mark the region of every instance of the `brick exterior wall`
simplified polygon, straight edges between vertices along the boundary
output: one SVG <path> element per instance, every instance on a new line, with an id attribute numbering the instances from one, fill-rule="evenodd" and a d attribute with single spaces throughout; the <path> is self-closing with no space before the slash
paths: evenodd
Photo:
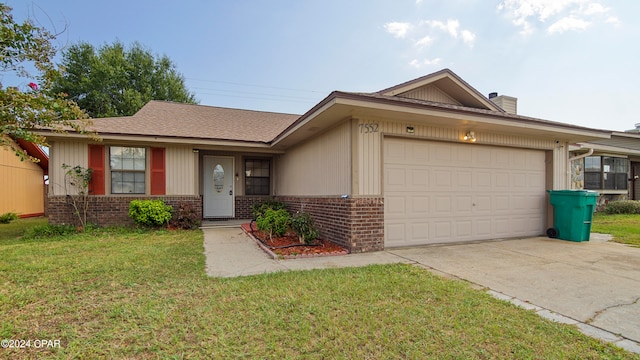
<path id="1" fill-rule="evenodd" d="M 270 198 L 269 196 L 235 196 L 235 219 L 251 219 L 252 217 L 251 206 L 255 203 L 259 203 L 264 201 Z"/>
<path id="2" fill-rule="evenodd" d="M 358 197 L 352 198 L 330 197 L 275 197 L 275 199 L 284 202 L 289 212 L 304 211 L 310 213 L 320 231 L 320 236 L 346 247 L 352 253 L 384 250 L 384 203 L 382 197 Z M 128 217 L 129 201 L 136 199 L 163 199 L 165 203 L 172 206 L 176 209 L 179 203 L 184 202 L 190 203 L 197 211 L 202 219 L 202 196 L 107 196 L 92 196 L 88 213 L 88 222 L 102 226 L 127 225 L 134 225 L 133 221 Z M 70 204 L 65 196 L 49 196 L 47 203 L 49 222 L 53 224 L 71 224 L 78 225 L 78 221 Z M 251 205 L 269 198 L 262 196 L 236 196 L 235 201 L 235 219 L 251 219 Z"/>
<path id="3" fill-rule="evenodd" d="M 89 208 L 87 215 L 88 222 L 102 226 L 129 225 L 133 225 L 134 223 L 128 214 L 130 200 L 141 199 L 163 199 L 167 205 L 171 205 L 175 211 L 180 203 L 190 203 L 202 219 L 202 198 L 199 196 L 108 196 L 91 196 Z M 73 207 L 68 202 L 66 196 L 48 196 L 48 207 L 47 205 L 49 223 L 54 224 L 71 224 L 78 225 L 79 221 L 73 212 Z"/>
<path id="4" fill-rule="evenodd" d="M 352 253 L 384 250 L 384 203 L 382 197 L 358 197 L 352 198 L 330 197 L 287 197 L 279 196 L 275 198 L 285 203 L 289 212 L 304 211 L 312 216 L 320 232 L 321 237 L 346 247 Z"/>

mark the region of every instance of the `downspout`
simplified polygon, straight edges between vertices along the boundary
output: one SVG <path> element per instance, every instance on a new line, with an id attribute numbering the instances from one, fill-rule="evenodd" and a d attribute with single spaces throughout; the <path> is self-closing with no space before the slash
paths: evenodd
<path id="1" fill-rule="evenodd" d="M 569 179 L 572 179 L 572 171 L 571 169 L 573 168 L 572 163 L 575 160 L 579 160 L 583 158 L 587 157 L 593 154 L 594 153 L 594 149 L 592 148 L 588 148 L 588 150 L 586 153 L 574 156 L 569 158 L 568 165 Z"/>

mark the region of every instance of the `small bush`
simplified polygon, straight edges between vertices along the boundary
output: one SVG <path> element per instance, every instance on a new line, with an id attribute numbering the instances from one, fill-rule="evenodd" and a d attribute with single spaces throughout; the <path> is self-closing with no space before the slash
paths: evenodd
<path id="1" fill-rule="evenodd" d="M 163 200 L 132 200 L 130 203 L 128 216 L 133 219 L 136 224 L 151 227 L 159 227 L 167 224 L 172 219 L 173 208 L 170 206 L 165 204 Z"/>
<path id="2" fill-rule="evenodd" d="M 267 232 L 269 234 L 269 238 L 272 239 L 273 235 L 279 236 L 283 236 L 286 232 L 290 224 L 290 216 L 288 212 L 284 209 L 275 210 L 273 209 L 267 209 L 261 216 L 257 218 L 256 223 L 259 230 Z"/>
<path id="3" fill-rule="evenodd" d="M 640 201 L 626 200 L 622 200 L 618 201 L 614 201 L 607 204 L 604 210 L 606 214 L 640 214 Z"/>
<path id="4" fill-rule="evenodd" d="M 177 210 L 174 214 L 170 222 L 170 225 L 176 228 L 187 230 L 197 229 L 201 225 L 201 220 L 199 215 L 196 210 L 191 204 L 187 203 L 179 203 Z"/>
<path id="5" fill-rule="evenodd" d="M 270 198 L 262 202 L 254 203 L 251 207 L 252 215 L 252 219 L 257 220 L 260 216 L 264 215 L 264 214 L 267 209 L 280 210 L 286 208 L 284 203 Z"/>
<path id="6" fill-rule="evenodd" d="M 18 219 L 19 218 L 17 214 L 12 212 L 8 212 L 1 215 L 0 216 L 0 223 L 3 224 L 8 224 Z"/>
<path id="7" fill-rule="evenodd" d="M 26 229 L 23 239 L 49 238 L 59 236 L 66 236 L 75 234 L 79 232 L 78 227 L 71 225 L 59 225 L 47 224 L 33 227 Z"/>
<path id="8" fill-rule="evenodd" d="M 292 229 L 296 232 L 301 243 L 309 244 L 313 242 L 318 236 L 319 232 L 315 226 L 314 221 L 309 213 L 303 212 L 297 212 L 291 219 L 291 225 Z"/>

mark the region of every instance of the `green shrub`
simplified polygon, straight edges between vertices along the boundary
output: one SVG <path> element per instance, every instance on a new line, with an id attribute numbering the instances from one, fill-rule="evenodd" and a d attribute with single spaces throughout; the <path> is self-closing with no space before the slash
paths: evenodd
<path id="1" fill-rule="evenodd" d="M 319 232 L 315 226 L 314 221 L 309 213 L 303 212 L 297 212 L 291 219 L 291 225 L 292 229 L 296 232 L 301 243 L 309 244 L 313 242 L 318 236 Z"/>
<path id="2" fill-rule="evenodd" d="M 3 224 L 8 224 L 18 219 L 19 218 L 17 214 L 13 212 L 8 212 L 1 215 L 0 216 L 0 223 Z"/>
<path id="3" fill-rule="evenodd" d="M 173 216 L 170 222 L 170 225 L 176 228 L 187 230 L 197 229 L 201 225 L 201 220 L 199 215 L 194 207 L 190 204 L 181 202 L 178 206 L 176 211 Z"/>
<path id="4" fill-rule="evenodd" d="M 640 201 L 626 200 L 622 200 L 618 201 L 614 201 L 607 204 L 604 210 L 606 214 L 640 214 Z"/>
<path id="5" fill-rule="evenodd" d="M 273 235 L 279 236 L 283 236 L 286 232 L 290 224 L 290 216 L 288 212 L 284 209 L 280 209 L 276 210 L 272 209 L 266 209 L 262 215 L 257 218 L 256 223 L 259 230 L 267 232 L 269 234 L 269 238 L 272 239 Z"/>
<path id="6" fill-rule="evenodd" d="M 132 200 L 130 203 L 128 216 L 133 219 L 136 224 L 151 227 L 159 227 L 167 224 L 172 219 L 173 208 L 170 206 L 165 204 L 163 200 Z"/>
<path id="7" fill-rule="evenodd" d="M 286 208 L 284 203 L 270 198 L 269 199 L 259 202 L 252 204 L 251 208 L 252 214 L 252 219 L 256 220 L 263 215 L 267 209 L 271 209 L 276 210 L 284 209 Z"/>
<path id="8" fill-rule="evenodd" d="M 24 234 L 23 239 L 47 238 L 59 236 L 66 236 L 75 234 L 79 232 L 77 227 L 73 225 L 59 225 L 47 224 L 33 227 L 26 229 Z"/>

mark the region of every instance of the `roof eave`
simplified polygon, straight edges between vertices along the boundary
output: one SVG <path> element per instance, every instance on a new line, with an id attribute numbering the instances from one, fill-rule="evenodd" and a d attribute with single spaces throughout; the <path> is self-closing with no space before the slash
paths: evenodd
<path id="1" fill-rule="evenodd" d="M 119 141 L 149 143 L 166 143 L 192 145 L 195 147 L 202 146 L 230 146 L 239 147 L 262 148 L 270 148 L 269 142 L 263 141 L 254 141 L 227 139 L 218 139 L 194 137 L 181 137 L 145 135 L 138 135 L 114 133 L 99 133 L 98 136 L 102 141 Z M 48 139 L 72 139 L 76 140 L 81 139 L 91 142 L 93 140 L 85 135 L 75 132 L 71 132 L 61 133 L 45 131 L 40 130 L 35 133 L 44 136 Z"/>

